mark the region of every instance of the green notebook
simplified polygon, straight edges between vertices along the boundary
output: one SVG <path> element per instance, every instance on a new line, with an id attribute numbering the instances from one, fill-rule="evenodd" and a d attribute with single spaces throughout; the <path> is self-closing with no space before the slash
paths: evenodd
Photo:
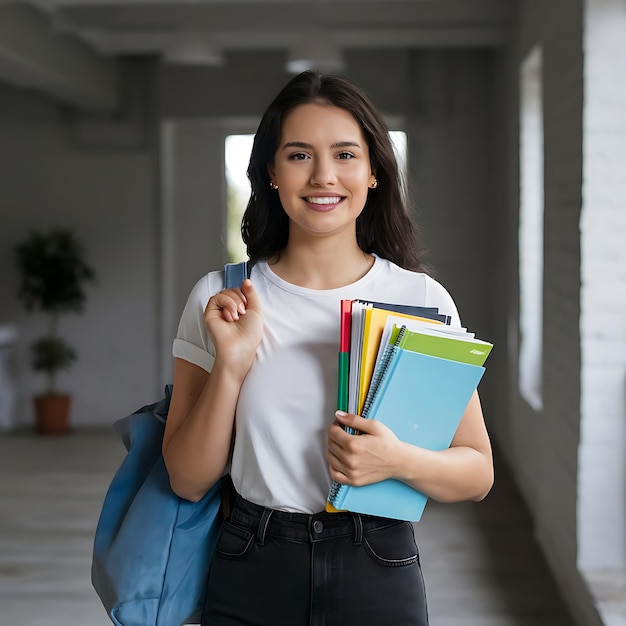
<path id="1" fill-rule="evenodd" d="M 444 334 L 426 333 L 411 330 L 407 328 L 400 342 L 399 347 L 412 351 L 475 365 L 483 365 L 490 353 L 493 346 L 491 343 L 473 338 L 465 339 L 455 336 L 444 336 Z M 394 343 L 401 329 L 396 324 L 391 334 L 390 343 Z"/>

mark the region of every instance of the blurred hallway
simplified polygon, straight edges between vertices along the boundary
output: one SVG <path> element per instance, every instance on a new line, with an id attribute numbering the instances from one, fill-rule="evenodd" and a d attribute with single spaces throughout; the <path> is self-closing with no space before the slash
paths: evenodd
<path id="1" fill-rule="evenodd" d="M 159 394 L 172 377 L 172 339 L 193 281 L 225 263 L 230 189 L 226 174 L 225 146 L 229 136 L 253 133 L 267 104 L 292 73 L 288 66 L 302 41 L 335 39 L 339 72 L 359 83 L 382 110 L 391 130 L 406 133 L 407 196 L 419 222 L 420 243 L 438 279 L 453 296 L 465 324 L 495 346 L 480 394 L 493 438 L 525 497 L 525 504 L 501 467 L 493 493 L 483 504 L 431 505 L 418 528 L 434 626 L 552 624 L 565 619 L 544 563 L 548 561 L 577 626 L 626 626 L 626 274 L 626 190 L 626 80 L 626 17 L 625 0 L 515 0 L 364 0 L 280 0 L 161 0 L 0 0 L 0 288 L 0 326 L 9 326 L 13 353 L 3 369 L 14 381 L 0 391 L 0 424 L 19 430 L 0 439 L 0 624 L 108 624 L 89 582 L 91 538 L 104 491 L 123 451 L 109 425 L 113 418 Z M 61 335 L 79 354 L 79 366 L 64 374 L 63 385 L 73 396 L 75 435 L 63 440 L 37 440 L 18 429 L 32 424 L 32 395 L 41 389 L 40 374 L 30 367 L 29 344 L 45 330 L 40 315 L 28 313 L 19 299 L 14 251 L 29 231 L 69 228 L 82 243 L 99 280 L 89 291 L 83 315 L 62 320 Z M 309 67 L 326 58 L 306 55 Z"/>
<path id="2" fill-rule="evenodd" d="M 92 538 L 105 490 L 124 453 L 121 442 L 112 430 L 78 430 L 64 438 L 41 438 L 26 430 L 0 436 L 0 626 L 107 626 L 109 622 L 90 582 L 90 563 Z M 484 502 L 443 505 L 430 502 L 416 530 L 430 603 L 431 626 L 573 626 L 532 535 L 530 517 L 506 469 L 498 464 L 495 488 Z"/>

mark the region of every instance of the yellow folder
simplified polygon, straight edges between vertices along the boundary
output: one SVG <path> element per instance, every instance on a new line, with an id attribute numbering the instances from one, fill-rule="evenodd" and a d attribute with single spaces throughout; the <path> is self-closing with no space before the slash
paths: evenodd
<path id="1" fill-rule="evenodd" d="M 440 321 L 418 316 L 395 312 L 380 308 L 368 308 L 364 313 L 363 336 L 359 381 L 358 410 L 359 414 L 361 414 L 373 372 L 379 346 L 387 317 L 390 316 L 408 318 L 436 324 L 443 324 Z"/>

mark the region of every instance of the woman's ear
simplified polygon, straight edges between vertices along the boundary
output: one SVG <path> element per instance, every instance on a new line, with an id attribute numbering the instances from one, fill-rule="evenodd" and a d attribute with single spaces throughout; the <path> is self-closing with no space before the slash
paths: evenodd
<path id="1" fill-rule="evenodd" d="M 276 192 L 279 188 L 278 184 L 276 183 L 275 174 L 275 169 L 273 165 L 272 164 L 268 164 L 268 171 L 270 180 L 269 183 L 270 188 L 274 190 Z"/>

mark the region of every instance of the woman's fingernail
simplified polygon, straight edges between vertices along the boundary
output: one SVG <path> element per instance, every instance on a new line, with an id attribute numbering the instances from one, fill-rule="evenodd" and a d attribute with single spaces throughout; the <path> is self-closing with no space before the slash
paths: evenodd
<path id="1" fill-rule="evenodd" d="M 337 417 L 346 417 L 348 414 L 346 412 L 339 410 L 335 413 L 336 418 Z"/>
<path id="2" fill-rule="evenodd" d="M 239 303 L 238 305 L 238 309 L 241 314 L 245 314 L 246 312 L 245 306 L 243 303 Z"/>

